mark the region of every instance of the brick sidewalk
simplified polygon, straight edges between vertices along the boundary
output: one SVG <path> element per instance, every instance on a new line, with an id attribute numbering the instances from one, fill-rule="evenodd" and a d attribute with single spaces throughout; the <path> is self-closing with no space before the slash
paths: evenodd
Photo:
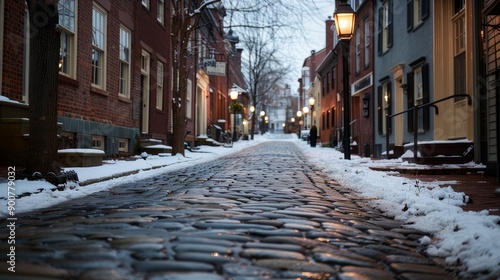
<path id="1" fill-rule="evenodd" d="M 469 203 L 461 207 L 466 211 L 477 211 L 488 210 L 491 215 L 500 215 L 500 195 L 495 193 L 495 189 L 500 188 L 500 182 L 498 182 L 496 177 L 485 176 L 478 174 L 456 175 L 423 175 L 401 174 L 399 175 L 407 178 L 416 179 L 423 181 L 456 181 L 456 184 L 444 184 L 441 186 L 450 186 L 457 192 L 463 192 L 469 196 Z"/>

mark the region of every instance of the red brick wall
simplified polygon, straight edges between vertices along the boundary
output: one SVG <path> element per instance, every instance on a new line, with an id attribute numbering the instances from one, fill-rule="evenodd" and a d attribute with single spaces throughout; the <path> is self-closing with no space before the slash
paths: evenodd
<path id="1" fill-rule="evenodd" d="M 23 67 L 24 45 L 24 22 L 25 10 L 24 1 L 5 1 L 4 11 L 4 31 L 3 50 L 2 81 L 1 94 L 13 100 L 22 100 L 23 80 Z"/>
<path id="2" fill-rule="evenodd" d="M 111 1 L 98 1 L 104 5 L 100 6 L 107 12 L 106 30 L 107 34 L 106 40 L 106 91 L 96 90 L 91 84 L 92 68 L 91 64 L 92 34 L 92 5 L 83 1 L 78 1 L 78 7 L 77 70 L 76 80 L 60 75 L 58 109 L 59 115 L 128 127 L 137 126 L 132 117 L 133 94 L 129 101 L 118 96 L 119 58 L 119 32 L 120 24 L 124 24 L 120 20 L 120 14 L 133 15 L 134 11 L 133 2 L 113 0 Z M 132 31 L 135 26 L 124 25 Z"/>

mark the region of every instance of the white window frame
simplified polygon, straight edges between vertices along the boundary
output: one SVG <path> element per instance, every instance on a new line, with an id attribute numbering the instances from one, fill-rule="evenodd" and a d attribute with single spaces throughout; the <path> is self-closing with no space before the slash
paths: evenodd
<path id="1" fill-rule="evenodd" d="M 413 0 L 413 26 L 417 26 L 421 23 L 423 22 L 422 17 L 422 0 Z"/>
<path id="2" fill-rule="evenodd" d="M 92 24 L 92 85 L 101 89 L 105 91 L 106 79 L 106 41 L 107 15 L 105 11 L 101 8 L 95 4 L 93 5 Z M 96 54 L 99 56 L 97 64 L 94 63 L 94 55 Z"/>
<path id="3" fill-rule="evenodd" d="M 119 88 L 118 92 L 120 96 L 130 98 L 130 94 L 131 58 L 131 32 L 123 26 L 120 26 L 120 36 L 119 59 Z"/>
<path id="4" fill-rule="evenodd" d="M 383 4 L 383 45 L 382 51 L 385 52 L 389 49 L 388 43 L 389 39 L 389 9 L 390 9 L 389 5 L 389 1 L 385 1 Z"/>
<path id="5" fill-rule="evenodd" d="M 163 99 L 164 93 L 164 64 L 160 62 L 157 62 L 157 83 L 156 102 L 156 108 L 159 110 L 163 110 L 163 103 L 164 97 Z"/>
<path id="6" fill-rule="evenodd" d="M 414 69 L 414 101 L 415 105 L 423 105 L 424 91 L 422 66 L 421 66 Z M 418 131 L 420 132 L 424 132 L 424 113 L 421 111 L 419 111 L 418 118 Z"/>
<path id="7" fill-rule="evenodd" d="M 160 24 L 164 25 L 165 21 L 165 0 L 158 0 L 157 13 L 157 19 Z"/>
<path id="8" fill-rule="evenodd" d="M 77 36 L 76 32 L 77 28 L 77 7 L 78 5 L 77 0 L 60 0 L 58 4 L 59 16 L 59 25 L 61 29 L 60 40 L 61 40 L 60 59 L 60 64 L 59 73 L 74 79 L 76 79 L 76 71 L 77 69 L 76 64 L 77 50 L 76 52 L 77 44 Z"/>
<path id="9" fill-rule="evenodd" d="M 118 150 L 119 152 L 123 152 L 128 153 L 129 149 L 128 150 L 129 144 L 129 139 L 125 138 L 119 138 L 118 141 Z"/>
<path id="10" fill-rule="evenodd" d="M 93 135 L 91 136 L 92 148 L 94 149 L 105 150 L 105 137 L 101 135 Z"/>

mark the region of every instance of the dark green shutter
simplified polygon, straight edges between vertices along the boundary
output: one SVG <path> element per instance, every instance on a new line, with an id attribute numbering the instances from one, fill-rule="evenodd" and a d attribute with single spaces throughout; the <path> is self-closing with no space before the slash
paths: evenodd
<path id="1" fill-rule="evenodd" d="M 422 1 L 421 4 L 422 5 L 421 12 L 421 19 L 424 20 L 429 16 L 429 0 L 420 0 Z"/>
<path id="2" fill-rule="evenodd" d="M 388 0 L 388 30 L 387 47 L 390 48 L 392 47 L 393 41 L 393 2 L 392 0 Z"/>
<path id="3" fill-rule="evenodd" d="M 410 109 L 414 107 L 414 74 L 415 73 L 411 72 L 407 74 L 407 109 Z M 414 113 L 413 111 L 409 111 L 406 115 L 407 115 L 407 120 L 408 120 L 407 124 L 408 132 L 413 132 L 414 130 Z"/>
<path id="4" fill-rule="evenodd" d="M 382 135 L 383 133 L 383 119 L 381 118 L 385 117 L 383 114 L 383 110 L 382 105 L 383 105 L 382 101 L 383 99 L 382 86 L 378 86 L 377 93 L 377 105 L 378 123 L 378 133 Z"/>
<path id="5" fill-rule="evenodd" d="M 379 55 L 383 53 L 383 7 L 381 8 L 379 8 L 378 15 L 378 53 Z"/>
<path id="6" fill-rule="evenodd" d="M 430 95 L 429 90 L 430 92 L 429 79 L 429 64 L 424 64 L 422 67 L 422 72 L 423 94 L 423 104 L 426 104 L 430 102 Z M 430 126 L 430 107 L 428 106 L 424 108 L 423 109 L 423 126 L 424 130 L 429 130 Z"/>
<path id="7" fill-rule="evenodd" d="M 387 84 L 387 89 L 388 99 L 387 103 L 388 106 L 387 115 L 392 115 L 392 84 L 393 83 L 389 82 Z M 389 121 L 388 119 L 387 127 L 387 131 L 389 134 L 390 135 L 392 131 L 392 117 Z M 386 117 L 385 114 L 384 117 Z"/>
<path id="8" fill-rule="evenodd" d="M 413 28 L 413 0 L 408 0 L 407 5 L 407 30 L 408 32 L 412 30 Z"/>

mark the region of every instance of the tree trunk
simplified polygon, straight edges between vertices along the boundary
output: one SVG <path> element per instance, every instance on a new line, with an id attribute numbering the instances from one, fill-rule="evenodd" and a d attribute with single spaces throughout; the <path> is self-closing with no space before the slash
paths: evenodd
<path id="1" fill-rule="evenodd" d="M 29 160 L 27 164 L 27 171 L 30 176 L 34 172 L 39 172 L 45 175 L 49 172 L 60 174 L 57 161 L 57 107 L 58 79 L 59 71 L 58 67 L 60 44 L 60 35 L 57 30 L 58 18 L 58 1 L 42 0 L 29 0 L 28 3 L 30 27 L 30 52 L 29 69 L 30 73 L 29 88 L 29 124 L 30 130 L 29 143 Z"/>

